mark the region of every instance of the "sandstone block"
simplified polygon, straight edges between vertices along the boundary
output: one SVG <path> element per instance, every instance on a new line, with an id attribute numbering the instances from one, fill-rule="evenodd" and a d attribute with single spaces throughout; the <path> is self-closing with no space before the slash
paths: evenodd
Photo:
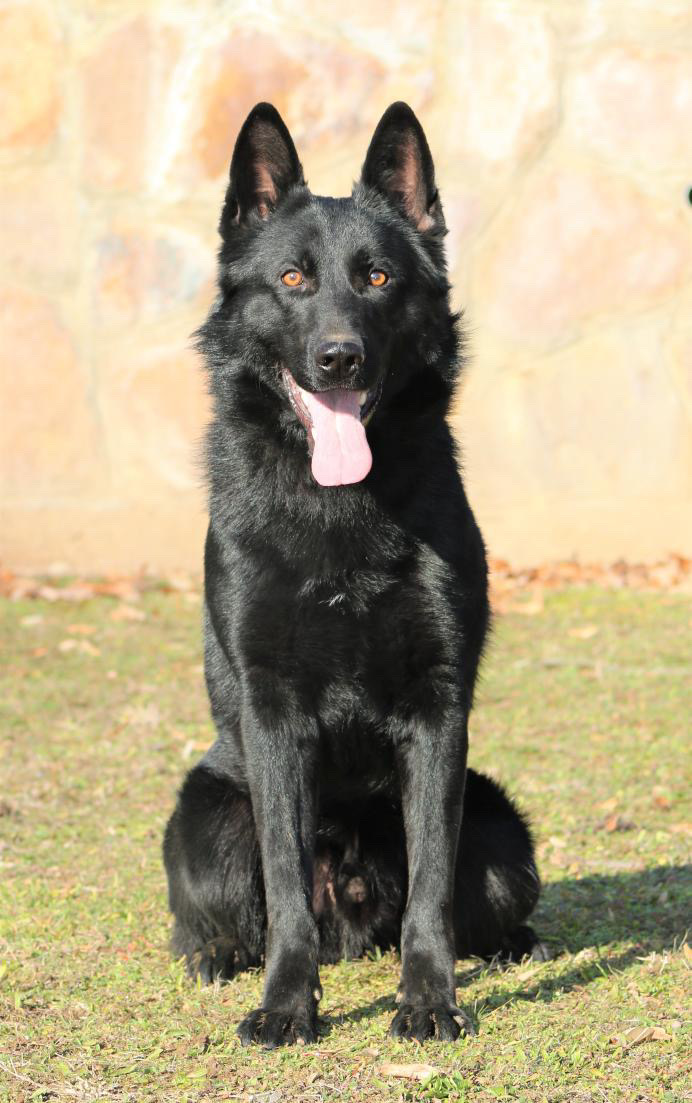
<path id="1" fill-rule="evenodd" d="M 126 325 L 152 321 L 167 315 L 182 307 L 198 303 L 200 318 L 204 314 L 207 301 L 211 301 L 215 264 L 214 247 L 192 233 L 174 225 L 158 223 L 139 225 L 117 219 L 95 243 L 92 287 L 97 321 L 107 325 Z"/>
<path id="2" fill-rule="evenodd" d="M 289 126 L 302 156 L 312 148 L 337 158 L 350 137 L 361 130 L 362 121 L 371 112 L 374 126 L 378 116 L 374 105 L 384 77 L 384 66 L 370 54 L 306 35 L 279 36 L 238 26 L 231 29 L 224 40 L 203 51 L 195 58 L 193 79 L 190 84 L 187 105 L 177 119 L 176 152 L 166 176 L 172 186 L 189 190 L 199 182 L 222 180 L 228 172 L 234 141 L 248 111 L 260 100 L 268 100 L 275 105 Z M 349 185 L 357 167 L 351 165 Z"/>
<path id="3" fill-rule="evenodd" d="M 689 176 L 692 157 L 692 66 L 688 50 L 654 50 L 630 44 L 610 48 L 593 56 L 581 67 L 568 84 L 566 93 L 565 126 L 579 144 L 591 147 L 618 162 L 625 160 L 646 166 L 647 172 L 656 173 L 663 169 L 680 171 Z"/>
<path id="4" fill-rule="evenodd" d="M 34 165 L 12 173 L 7 172 L 0 179 L 0 262 L 12 273 L 20 272 L 40 280 L 58 280 L 62 282 L 74 279 L 80 268 L 83 254 L 82 235 L 84 203 L 64 169 Z"/>
<path id="5" fill-rule="evenodd" d="M 506 338 L 540 344 L 572 339 L 584 319 L 620 311 L 625 317 L 664 301 L 690 273 L 691 229 L 682 216 L 657 207 L 655 203 L 624 180 L 563 168 L 532 177 L 506 214 L 496 221 L 480 252 L 473 290 L 474 314 L 481 327 L 487 326 Z"/>
<path id="6" fill-rule="evenodd" d="M 0 338 L 3 348 L 0 408 L 0 467 L 4 494 L 31 501 L 47 494 L 69 495 L 84 492 L 104 476 L 95 418 L 87 392 L 87 379 L 78 361 L 73 341 L 57 315 L 49 299 L 21 290 L 4 287 L 0 293 Z"/>
<path id="7" fill-rule="evenodd" d="M 446 7 L 440 34 L 444 63 L 437 95 L 441 117 L 435 132 L 439 160 L 460 157 L 478 158 L 492 168 L 506 162 L 511 166 L 539 146 L 556 122 L 558 110 L 557 64 L 553 36 L 541 12 L 505 5 L 482 5 L 472 8 L 466 5 L 453 4 Z"/>
<path id="8" fill-rule="evenodd" d="M 161 122 L 179 49 L 178 33 L 141 16 L 110 30 L 94 47 L 83 63 L 81 74 L 81 89 L 84 132 L 83 136 L 84 178 L 90 188 L 106 191 L 142 190 L 147 188 L 158 144 L 167 138 L 161 131 Z"/>
<path id="9" fill-rule="evenodd" d="M 199 459 L 200 443 L 208 416 L 208 400 L 202 366 L 184 334 L 180 333 L 168 345 L 123 343 L 110 348 L 102 360 L 103 371 L 104 419 L 114 486 L 129 497 L 139 500 L 153 493 L 158 496 L 198 489 L 203 479 Z"/>
<path id="10" fill-rule="evenodd" d="M 0 6 L 0 146 L 13 147 L 42 144 L 54 137 L 60 104 L 59 86 L 60 48 L 58 30 L 49 8 L 42 4 L 9 2 Z"/>
<path id="11" fill-rule="evenodd" d="M 683 547 L 691 525 L 683 516 L 690 491 L 690 436 L 686 413 L 667 370 L 665 360 L 666 324 L 654 322 L 627 330 L 613 330 L 592 337 L 537 362 L 517 364 L 512 355 L 479 345 L 453 422 L 462 445 L 470 498 L 487 530 L 489 546 L 534 563 L 549 555 L 651 555 L 651 548 Z"/>

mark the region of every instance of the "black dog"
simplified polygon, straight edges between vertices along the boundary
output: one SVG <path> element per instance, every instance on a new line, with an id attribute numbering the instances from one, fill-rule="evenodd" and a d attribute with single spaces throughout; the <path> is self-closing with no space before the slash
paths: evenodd
<path id="1" fill-rule="evenodd" d="M 175 923 L 173 948 L 204 981 L 266 961 L 263 1006 L 243 1019 L 239 1036 L 269 1046 L 315 1039 L 320 963 L 391 945 L 401 947 L 401 978 L 392 1033 L 400 1037 L 452 1039 L 473 1028 L 455 1000 L 454 956 L 541 953 L 531 929 L 522 925 L 538 899 L 539 885 L 528 826 L 496 784 L 466 768 L 468 715 L 488 621 L 485 550 L 461 483 L 445 415 L 459 364 L 457 319 L 450 311 L 442 241 L 445 230 L 428 144 L 411 109 L 400 103 L 390 107 L 377 127 L 352 199 L 321 198 L 309 193 L 291 137 L 275 109 L 262 103 L 251 112 L 237 139 L 220 226 L 219 296 L 200 334 L 216 408 L 208 439 L 211 517 L 206 547 L 206 678 L 218 740 L 187 777 L 166 832 L 164 851 Z"/>

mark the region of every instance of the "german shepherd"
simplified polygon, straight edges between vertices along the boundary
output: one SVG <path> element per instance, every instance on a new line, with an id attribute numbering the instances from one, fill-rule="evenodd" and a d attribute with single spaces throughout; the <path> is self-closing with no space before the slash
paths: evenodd
<path id="1" fill-rule="evenodd" d="M 207 442 L 211 514 L 205 553 L 205 672 L 217 739 L 185 779 L 163 842 L 176 955 L 184 955 L 190 973 L 207 982 L 265 962 L 263 1003 L 239 1024 L 240 1039 L 270 1047 L 316 1040 L 320 965 L 381 947 L 400 948 L 401 974 L 391 1034 L 402 1038 L 451 1040 L 475 1028 L 456 1002 L 454 966 L 456 956 L 543 957 L 543 947 L 526 923 L 540 889 L 528 824 L 495 781 L 466 768 L 468 717 L 489 619 L 485 549 L 462 485 L 446 415 L 461 359 L 458 317 L 451 312 L 443 244 L 445 225 L 430 152 L 421 125 L 406 103 L 394 103 L 377 126 L 351 198 L 325 198 L 310 193 L 289 131 L 271 104 L 256 105 L 238 135 L 220 222 L 219 293 L 198 338 L 209 372 L 214 411 Z"/>

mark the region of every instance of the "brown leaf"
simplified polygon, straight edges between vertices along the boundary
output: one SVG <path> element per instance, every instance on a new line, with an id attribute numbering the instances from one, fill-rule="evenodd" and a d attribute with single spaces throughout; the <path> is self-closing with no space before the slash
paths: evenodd
<path id="1" fill-rule="evenodd" d="M 84 636 L 92 635 L 96 630 L 95 626 L 82 623 L 76 623 L 67 625 L 67 630 L 70 634 L 79 635 L 86 635 Z"/>
<path id="2" fill-rule="evenodd" d="M 186 592 L 194 589 L 194 583 L 192 577 L 186 573 L 182 572 L 177 572 L 166 575 L 163 581 L 168 589 L 179 592 Z"/>
<path id="3" fill-rule="evenodd" d="M 77 640 L 69 638 L 62 641 L 58 645 L 58 650 L 62 653 L 66 653 L 75 651 L 92 656 L 99 656 L 101 651 L 87 640 Z"/>
<path id="4" fill-rule="evenodd" d="M 61 601 L 80 603 L 89 599 L 94 596 L 94 588 L 93 584 L 84 582 L 78 582 L 71 585 L 62 587 L 58 587 L 51 585 L 40 585 L 34 595 L 52 602 Z"/>
<path id="5" fill-rule="evenodd" d="M 127 723 L 140 727 L 149 727 L 154 728 L 158 727 L 161 721 L 161 714 L 157 705 L 153 702 L 148 704 L 134 705 L 127 708 L 123 715 L 123 720 Z"/>
<path id="6" fill-rule="evenodd" d="M 208 750 L 209 745 L 208 741 L 204 742 L 188 740 L 182 749 L 181 754 L 184 760 L 188 760 L 196 752 L 203 752 Z"/>
<path id="7" fill-rule="evenodd" d="M 117 579 L 109 579 L 98 582 L 94 584 L 94 592 L 100 595 L 114 597 L 127 602 L 138 602 L 140 599 L 140 593 L 135 581 L 128 579 L 119 578 Z"/>
<path id="8" fill-rule="evenodd" d="M 641 1044 L 651 1041 L 666 1041 L 670 1040 L 664 1029 L 657 1027 L 634 1027 L 620 1034 L 615 1035 L 610 1038 L 611 1043 L 629 1049 Z"/>
<path id="9" fill-rule="evenodd" d="M 26 628 L 35 627 L 43 623 L 44 617 L 40 614 L 34 614 L 21 617 L 20 622 L 21 626 Z"/>
<path id="10" fill-rule="evenodd" d="M 626 832 L 634 829 L 636 825 L 633 822 L 618 814 L 613 814 L 605 819 L 603 826 L 606 831 L 610 833 L 615 832 Z"/>
<path id="11" fill-rule="evenodd" d="M 654 792 L 653 798 L 653 802 L 655 805 L 663 810 L 671 809 L 672 803 L 669 797 L 664 792 Z"/>
<path id="12" fill-rule="evenodd" d="M 532 595 L 528 600 L 515 601 L 509 607 L 511 612 L 529 616 L 535 616 L 541 614 L 544 609 L 544 597 L 542 588 L 534 588 Z"/>
<path id="13" fill-rule="evenodd" d="M 438 1073 L 438 1069 L 430 1065 L 421 1063 L 399 1064 L 387 1062 L 379 1066 L 378 1073 L 383 1076 L 388 1076 L 412 1080 L 425 1081 Z"/>
<path id="14" fill-rule="evenodd" d="M 140 622 L 146 620 L 146 613 L 141 609 L 131 604 L 127 604 L 123 602 L 110 612 L 110 619 L 117 622 L 128 621 L 135 621 Z"/>
<path id="15" fill-rule="evenodd" d="M 590 624 L 589 624 L 569 629 L 568 634 L 571 637 L 584 640 L 590 639 L 598 633 L 599 629 L 596 625 Z"/>

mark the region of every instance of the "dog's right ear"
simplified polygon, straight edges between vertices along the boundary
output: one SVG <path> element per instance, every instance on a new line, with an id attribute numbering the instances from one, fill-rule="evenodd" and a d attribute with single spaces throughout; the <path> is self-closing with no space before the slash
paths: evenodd
<path id="1" fill-rule="evenodd" d="M 286 192 L 295 185 L 304 185 L 303 171 L 292 138 L 278 111 L 270 103 L 259 103 L 252 109 L 238 135 L 230 167 L 230 179 L 219 228 L 222 237 L 226 238 L 237 226 L 246 223 L 253 215 L 265 220 Z"/>
<path id="2" fill-rule="evenodd" d="M 423 129 L 413 111 L 406 103 L 400 101 L 390 105 L 379 122 L 368 149 L 363 167 L 361 180 L 364 185 L 383 194 L 420 233 L 444 228 L 443 214 L 435 182 L 433 161 Z"/>

